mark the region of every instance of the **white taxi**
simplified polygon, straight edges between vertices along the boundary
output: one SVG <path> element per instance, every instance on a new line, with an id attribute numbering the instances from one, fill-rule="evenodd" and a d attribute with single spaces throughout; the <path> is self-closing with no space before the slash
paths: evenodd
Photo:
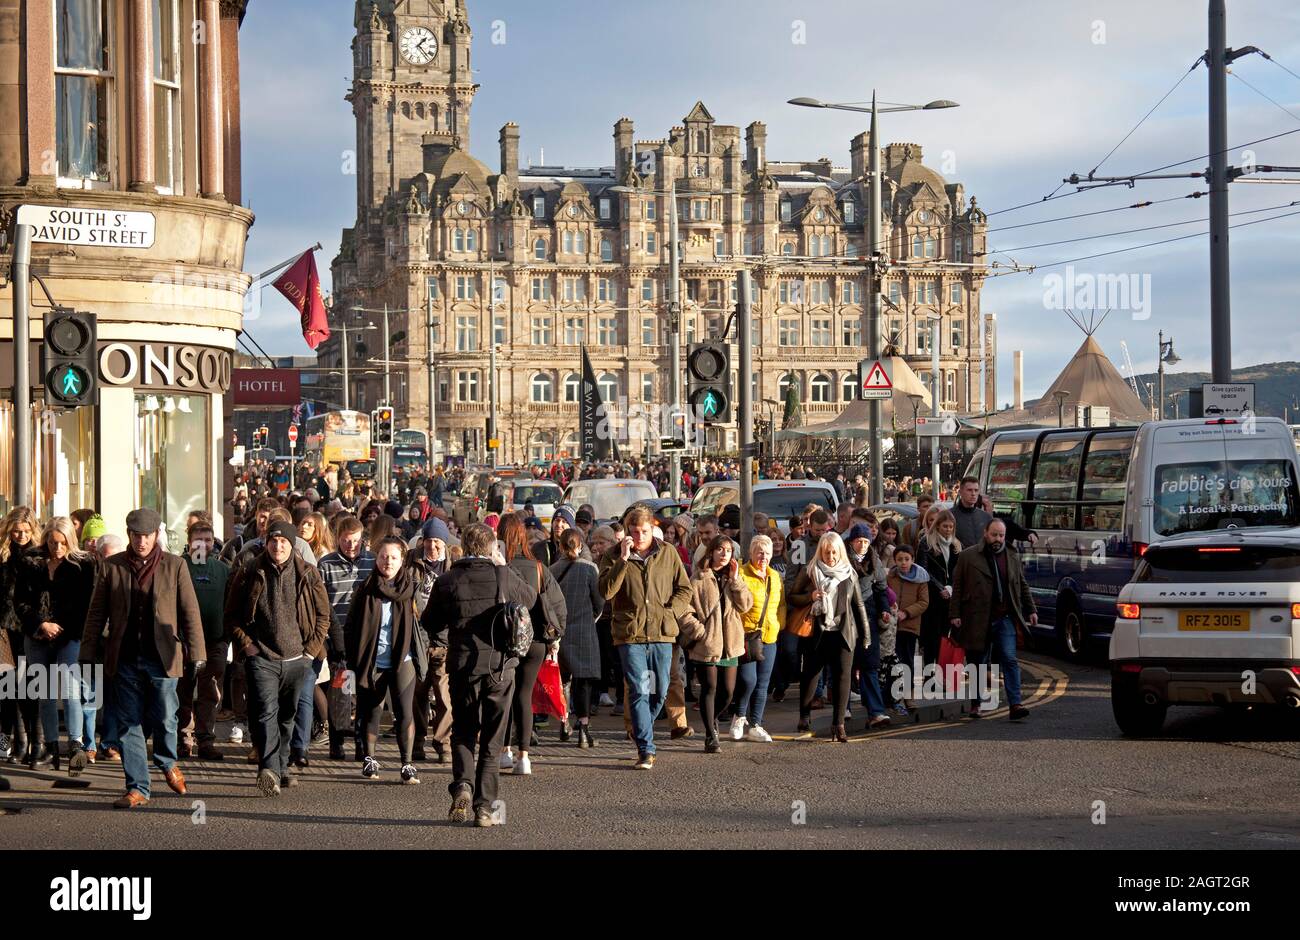
<path id="1" fill-rule="evenodd" d="M 1116 619 L 1110 643 L 1113 713 L 1122 733 L 1132 736 L 1151 736 L 1161 731 L 1168 705 L 1210 705 L 1251 704 L 1300 710 L 1300 529 L 1267 527 L 1175 536 L 1151 546 L 1142 557 L 1131 581 L 1119 592 Z"/>

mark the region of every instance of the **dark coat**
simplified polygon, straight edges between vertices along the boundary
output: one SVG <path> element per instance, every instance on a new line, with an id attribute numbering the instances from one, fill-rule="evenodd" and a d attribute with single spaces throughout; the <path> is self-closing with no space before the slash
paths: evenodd
<path id="1" fill-rule="evenodd" d="M 870 619 L 861 591 L 860 575 L 847 578 L 838 585 L 834 608 L 839 629 L 849 649 L 854 650 L 871 644 Z M 800 568 L 787 598 L 787 608 L 798 608 L 807 606 L 813 603 L 812 595 L 817 586 L 808 573 L 806 565 Z M 813 638 L 817 638 L 822 630 L 819 618 L 814 618 Z"/>
<path id="2" fill-rule="evenodd" d="M 69 556 L 60 564 L 51 579 L 47 565 L 49 554 L 44 548 L 24 557 L 21 566 L 16 598 L 17 611 L 24 635 L 39 643 L 46 643 L 52 648 L 61 648 L 73 640 L 79 641 L 83 632 L 97 573 L 97 559 L 91 554 L 79 560 Z M 64 629 L 54 640 L 44 640 L 36 637 L 40 624 L 49 621 L 57 624 Z"/>
<path id="3" fill-rule="evenodd" d="M 523 556 L 519 556 L 509 561 L 509 567 L 524 581 L 539 591 L 539 597 L 530 611 L 535 638 L 539 642 L 544 642 L 545 627 L 548 622 L 557 625 L 562 631 L 566 622 L 566 603 L 564 593 L 547 567 L 538 561 Z"/>
<path id="4" fill-rule="evenodd" d="M 207 654 L 198 602 L 185 561 L 179 556 L 163 551 L 150 585 L 154 618 L 154 636 L 157 650 L 168 677 L 181 678 L 186 662 L 201 659 Z M 100 576 L 93 591 L 85 623 L 79 660 L 83 663 L 104 662 L 107 676 L 115 677 L 123 638 L 128 628 L 134 576 L 130 563 L 130 548 L 99 564 Z M 103 636 L 107 624 L 107 638 Z"/>
<path id="5" fill-rule="evenodd" d="M 330 629 L 331 611 L 324 585 L 315 566 L 307 563 L 295 552 L 290 555 L 290 561 L 295 567 L 297 591 L 296 605 L 298 622 L 305 655 L 314 660 L 325 657 L 326 640 Z M 236 569 L 229 583 L 225 611 L 225 638 L 231 640 L 238 651 L 255 642 L 253 635 L 258 601 L 267 588 L 266 574 L 261 561 Z"/>
<path id="6" fill-rule="evenodd" d="M 574 678 L 595 679 L 601 676 L 600 640 L 596 625 L 605 603 L 598 586 L 598 569 L 594 563 L 581 559 L 574 561 L 564 558 L 551 566 L 550 571 L 563 593 L 566 610 L 566 629 L 558 651 L 561 667 Z"/>
<path id="7" fill-rule="evenodd" d="M 982 541 L 960 553 L 953 575 L 953 596 L 950 607 L 950 617 L 961 620 L 960 627 L 955 630 L 955 638 L 965 649 L 981 652 L 987 648 L 994 589 L 994 577 Z M 1020 556 L 1008 546 L 1004 551 L 1007 557 L 1007 607 L 1018 630 L 1027 630 L 1029 616 L 1036 613 L 1036 607 L 1024 577 Z"/>
<path id="8" fill-rule="evenodd" d="M 16 606 L 19 577 L 26 557 L 38 550 L 33 543 L 23 551 L 11 544 L 11 552 L 7 560 L 0 566 L 0 667 L 7 666 L 16 667 L 18 655 L 22 653 L 23 643 L 22 638 L 23 632 Z"/>
<path id="9" fill-rule="evenodd" d="M 949 631 L 950 601 L 942 596 L 942 588 L 950 585 L 961 552 L 950 550 L 946 563 L 942 552 L 932 552 L 926 540 L 922 538 L 915 557 L 915 562 L 925 568 L 930 577 L 929 586 L 929 604 L 924 613 L 921 624 L 922 637 L 942 637 Z"/>
<path id="10" fill-rule="evenodd" d="M 499 609 L 497 567 L 491 559 L 468 556 L 455 562 L 446 573 L 437 579 L 421 620 L 432 644 L 449 647 L 448 669 L 471 677 L 486 675 L 518 661 L 505 659 L 493 646 L 493 629 Z M 532 609 L 539 596 L 532 581 L 523 581 L 507 566 L 504 571 L 506 600 Z"/>
<path id="11" fill-rule="evenodd" d="M 381 576 L 375 570 L 354 593 L 344 629 L 345 658 L 349 668 L 354 671 L 358 688 L 370 688 L 377 661 L 378 643 L 382 615 L 381 604 L 386 598 L 380 591 Z M 407 597 L 405 601 L 393 600 L 391 628 L 392 662 L 399 665 L 408 653 L 412 658 L 417 677 L 421 682 L 426 681 L 429 667 L 429 642 L 416 607 L 417 573 L 405 566 L 395 578 L 396 595 Z"/>

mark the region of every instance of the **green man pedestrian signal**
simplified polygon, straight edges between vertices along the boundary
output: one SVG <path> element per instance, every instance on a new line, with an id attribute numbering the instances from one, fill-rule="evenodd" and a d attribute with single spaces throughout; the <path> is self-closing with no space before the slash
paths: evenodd
<path id="1" fill-rule="evenodd" d="M 58 308 L 45 314 L 43 340 L 41 351 L 41 372 L 45 389 L 46 404 L 53 407 L 76 408 L 97 404 L 97 319 L 95 314 Z"/>
<path id="2" fill-rule="evenodd" d="M 712 340 L 689 345 L 687 357 L 688 387 L 687 400 L 693 411 L 696 420 L 707 424 L 726 424 L 732 421 L 730 391 L 731 384 L 730 347 L 726 341 Z"/>

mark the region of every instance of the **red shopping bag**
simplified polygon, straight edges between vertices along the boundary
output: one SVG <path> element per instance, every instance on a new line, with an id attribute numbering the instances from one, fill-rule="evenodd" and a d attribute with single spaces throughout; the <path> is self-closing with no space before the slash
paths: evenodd
<path id="1" fill-rule="evenodd" d="M 945 635 L 941 640 L 938 658 L 938 663 L 940 674 L 943 678 L 945 691 L 954 692 L 962 683 L 965 660 L 965 649 Z"/>
<path id="2" fill-rule="evenodd" d="M 541 664 L 532 696 L 532 713 L 551 715 L 562 721 L 567 718 L 567 705 L 564 695 L 559 666 L 555 660 L 548 656 Z"/>

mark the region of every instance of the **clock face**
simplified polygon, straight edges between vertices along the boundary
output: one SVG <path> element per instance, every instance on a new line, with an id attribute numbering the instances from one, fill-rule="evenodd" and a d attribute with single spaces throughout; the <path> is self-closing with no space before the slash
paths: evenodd
<path id="1" fill-rule="evenodd" d="M 437 39 L 432 31 L 426 27 L 420 26 L 416 26 L 405 29 L 401 36 L 399 46 L 401 54 L 406 61 L 415 65 L 426 65 L 433 61 L 436 56 L 438 49 Z"/>
<path id="2" fill-rule="evenodd" d="M 570 217 L 576 217 L 578 211 L 576 204 L 570 204 L 568 208 L 568 213 Z"/>
<path id="3" fill-rule="evenodd" d="M 467 204 L 463 201 L 458 202 L 456 209 L 460 215 L 465 215 L 467 211 Z"/>

